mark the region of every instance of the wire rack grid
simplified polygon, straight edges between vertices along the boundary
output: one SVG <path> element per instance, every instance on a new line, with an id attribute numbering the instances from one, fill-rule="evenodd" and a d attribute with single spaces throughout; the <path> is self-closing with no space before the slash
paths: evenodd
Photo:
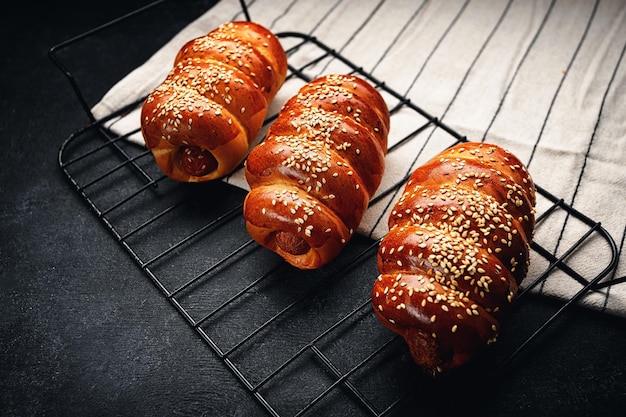
<path id="1" fill-rule="evenodd" d="M 68 78 L 91 123 L 71 134 L 60 146 L 58 164 L 76 192 L 197 334 L 271 416 L 332 415 L 387 416 L 406 410 L 435 414 L 454 413 L 454 403 L 442 408 L 410 401 L 417 395 L 439 398 L 452 387 L 466 385 L 468 378 L 483 375 L 473 386 L 477 390 L 510 372 L 518 358 L 539 343 L 540 335 L 615 268 L 618 253 L 614 241 L 601 225 L 564 203 L 561 199 L 538 186 L 537 230 L 564 217 L 588 227 L 575 244 L 556 253 L 542 246 L 541 235 L 532 245 L 533 268 L 523 286 L 515 312 L 500 337 L 499 342 L 454 376 L 434 382 L 417 371 L 402 340 L 379 324 L 371 308 L 370 289 L 377 274 L 375 256 L 379 241 L 358 234 L 336 260 L 318 271 L 298 271 L 248 238 L 241 213 L 245 191 L 222 181 L 203 184 L 174 183 L 161 173 L 148 150 L 126 140 L 134 131 L 118 134 L 107 128 L 107 123 L 130 109 L 122 109 L 96 121 L 73 74 L 58 56 L 60 52 L 144 12 L 145 8 L 52 48 L 49 55 Z M 389 105 L 392 121 L 399 117 L 410 130 L 396 133 L 388 153 L 401 152 L 407 143 L 427 154 L 430 136 L 435 133 L 447 140 L 437 142 L 441 148 L 467 140 L 441 121 L 314 37 L 295 32 L 277 33 L 286 46 L 290 66 L 285 88 L 296 89 L 328 67 L 365 78 L 381 92 Z M 565 274 L 580 283 L 580 290 L 570 298 L 557 301 L 545 316 L 529 322 L 533 289 L 555 273 Z M 577 272 L 577 259 L 590 256 L 599 246 L 608 256 L 590 275 Z M 404 184 L 405 178 L 378 193 L 371 205 L 388 198 Z M 277 114 L 268 116 L 262 135 Z"/>

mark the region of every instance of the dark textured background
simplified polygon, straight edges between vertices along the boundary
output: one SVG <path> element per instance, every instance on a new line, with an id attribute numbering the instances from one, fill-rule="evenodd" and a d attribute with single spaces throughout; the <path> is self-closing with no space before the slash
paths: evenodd
<path id="1" fill-rule="evenodd" d="M 48 48 L 133 9 L 147 1 L 116 1 L 102 2 L 14 3 L 14 10 L 0 16 L 0 63 L 0 234 L 0 416 L 61 415 L 208 415 L 263 415 L 259 406 L 112 238 L 69 185 L 57 165 L 57 152 L 64 139 L 88 122 L 67 81 L 47 57 Z M 493 396 L 486 392 L 483 416 L 623 415 L 626 404 L 626 321 L 586 310 L 573 310 L 560 320 L 533 347 Z M 95 100 L 115 81 L 153 52 L 143 44 L 159 45 L 212 3 L 207 1 L 180 1 L 168 6 L 169 23 L 156 33 L 137 26 L 121 38 L 111 35 L 104 44 L 91 45 L 90 67 L 82 79 L 88 96 Z M 112 48 L 119 44 L 132 45 L 132 53 L 119 56 L 120 62 L 111 62 Z M 95 68 L 98 78 L 88 78 Z"/>

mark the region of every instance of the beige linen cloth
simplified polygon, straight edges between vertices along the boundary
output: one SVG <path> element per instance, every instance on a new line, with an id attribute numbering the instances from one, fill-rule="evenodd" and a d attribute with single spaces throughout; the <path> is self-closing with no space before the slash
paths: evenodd
<path id="1" fill-rule="evenodd" d="M 449 0 L 443 1 L 385 0 L 258 0 L 247 2 L 251 19 L 278 33 L 288 31 L 311 34 L 467 138 L 500 144 L 515 153 L 528 167 L 537 184 L 601 225 L 612 235 L 618 250 L 618 268 L 605 279 L 616 283 L 588 293 L 580 302 L 591 308 L 626 317 L 626 252 L 623 247 L 626 229 L 626 0 Z M 223 22 L 245 19 L 238 0 L 223 0 L 185 28 L 151 58 L 113 87 L 92 110 L 98 119 L 147 94 L 162 81 L 172 64 L 174 55 L 185 41 L 204 34 Z M 426 137 L 426 151 L 419 152 L 425 141 L 406 145 L 388 155 L 382 191 L 451 142 L 439 129 L 429 129 L 419 134 Z M 559 209 L 537 227 L 536 242 L 559 257 L 590 228 Z M 583 277 L 592 278 L 610 261 L 608 246 L 594 235 L 564 261 Z M 581 284 L 557 268 L 544 283 L 532 290 L 548 295 L 567 299 L 580 290 Z M 377 238 L 386 233 L 385 217 L 395 193 L 379 201 L 368 210 L 359 232 Z M 414 127 L 400 115 L 393 115 L 390 139 L 392 145 Z M 137 110 L 111 123 L 111 128 L 125 134 L 140 125 Z M 527 283 L 549 266 L 545 260 L 533 252 Z M 275 99 L 274 110 L 296 91 L 284 89 Z M 225 180 L 247 188 L 240 171 Z M 319 66 L 320 75 L 337 69 L 332 62 Z M 538 201 L 539 214 L 551 204 L 545 198 Z M 130 139 L 143 143 L 140 134 Z"/>

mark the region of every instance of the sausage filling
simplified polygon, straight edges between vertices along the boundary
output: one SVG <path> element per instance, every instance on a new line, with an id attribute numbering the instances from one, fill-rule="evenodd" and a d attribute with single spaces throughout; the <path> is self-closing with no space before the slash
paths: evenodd
<path id="1" fill-rule="evenodd" d="M 278 246 L 285 252 L 289 253 L 293 255 L 300 255 L 304 254 L 310 250 L 310 246 L 304 239 L 293 233 L 280 231 L 275 234 L 275 239 Z"/>
<path id="2" fill-rule="evenodd" d="M 218 167 L 218 163 L 214 156 L 208 150 L 195 146 L 182 147 L 179 160 L 182 169 L 190 175 L 200 177 L 208 174 L 213 171 Z"/>

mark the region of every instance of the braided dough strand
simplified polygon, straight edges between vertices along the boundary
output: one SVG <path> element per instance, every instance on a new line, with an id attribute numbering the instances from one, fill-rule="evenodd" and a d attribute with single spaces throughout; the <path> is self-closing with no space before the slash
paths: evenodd
<path id="1" fill-rule="evenodd" d="M 494 145 L 470 142 L 460 144 L 443 152 L 413 172 L 389 217 L 389 233 L 382 239 L 378 254 L 378 267 L 380 274 L 372 289 L 373 308 L 382 323 L 405 338 L 415 362 L 428 373 L 434 375 L 457 368 L 468 361 L 486 345 L 495 341 L 502 321 L 510 312 L 520 283 L 528 271 L 530 242 L 533 234 L 536 197 L 533 181 L 522 163 L 511 153 Z"/>
<path id="2" fill-rule="evenodd" d="M 285 80 L 287 68 L 286 55 L 277 38 L 265 28 L 253 22 L 233 22 L 222 25 L 204 36 L 189 41 L 178 52 L 172 69 L 162 84 L 151 93 L 142 106 L 141 127 L 146 146 L 151 150 L 159 167 L 172 179 L 187 182 L 201 182 L 220 178 L 232 172 L 244 159 L 261 129 L 269 104 Z"/>
<path id="3" fill-rule="evenodd" d="M 249 233 L 260 244 L 282 256 L 287 262 L 301 269 L 313 269 L 321 267 L 335 258 L 357 229 L 370 200 L 382 180 L 389 127 L 389 111 L 380 93 L 365 81 L 354 76 L 330 74 L 305 84 L 295 96 L 288 100 L 267 133 L 266 140 L 252 150 L 247 160 L 245 173 L 250 189 L 244 204 L 244 215 Z"/>

